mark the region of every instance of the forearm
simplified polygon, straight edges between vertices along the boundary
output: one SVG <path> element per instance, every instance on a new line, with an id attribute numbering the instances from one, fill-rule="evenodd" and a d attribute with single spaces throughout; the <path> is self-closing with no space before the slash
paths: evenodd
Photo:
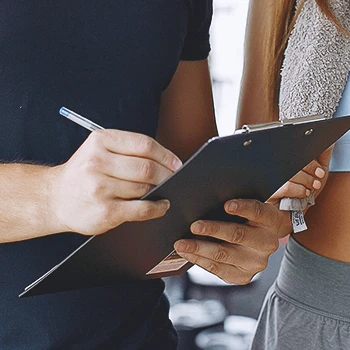
<path id="1" fill-rule="evenodd" d="M 183 160 L 187 160 L 204 143 L 218 134 L 215 121 L 210 78 L 207 60 L 190 62 L 184 61 L 180 62 L 179 66 L 168 89 L 163 93 L 161 102 L 157 138 L 160 143 L 172 151 Z"/>
<path id="2" fill-rule="evenodd" d="M 51 208 L 51 190 L 50 188 L 54 174 L 53 168 L 44 166 L 25 164 L 0 164 L 0 191 L 1 199 L 0 222 L 0 243 L 10 242 L 28 239 L 47 235 L 59 232 L 59 228 L 55 226 L 57 222 L 54 218 L 54 214 Z"/>

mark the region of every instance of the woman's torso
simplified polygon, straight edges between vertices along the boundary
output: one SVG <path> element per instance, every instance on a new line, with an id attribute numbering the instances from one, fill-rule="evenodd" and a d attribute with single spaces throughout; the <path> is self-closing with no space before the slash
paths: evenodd
<path id="1" fill-rule="evenodd" d="M 350 178 L 350 133 L 348 133 L 336 143 L 330 165 L 330 174 L 326 185 L 323 191 L 317 199 L 314 207 L 310 208 L 306 215 L 308 230 L 294 236 L 296 240 L 311 250 L 327 257 L 346 262 L 350 262 Z M 334 117 L 350 115 L 350 78 L 348 81 Z"/>
<path id="2" fill-rule="evenodd" d="M 306 220 L 308 228 L 307 230 L 294 236 L 297 241 L 312 251 L 321 255 L 337 260 L 346 262 L 350 262 L 350 194 L 350 172 L 338 173 L 332 172 L 329 176 L 327 183 L 323 191 L 316 200 L 316 205 L 308 210 L 306 216 Z"/>

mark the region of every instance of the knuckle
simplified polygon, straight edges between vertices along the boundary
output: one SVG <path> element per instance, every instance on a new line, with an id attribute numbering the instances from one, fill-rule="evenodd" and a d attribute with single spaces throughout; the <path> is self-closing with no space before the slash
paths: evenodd
<path id="1" fill-rule="evenodd" d="M 292 186 L 293 187 L 291 182 L 289 181 L 283 186 L 284 190 L 284 194 L 286 194 L 292 190 Z"/>
<path id="2" fill-rule="evenodd" d="M 134 187 L 133 191 L 137 197 L 140 197 L 144 195 L 150 191 L 152 187 L 148 184 L 134 184 L 135 187 Z"/>
<path id="3" fill-rule="evenodd" d="M 221 277 L 223 281 L 227 283 L 228 284 L 239 284 L 241 283 L 237 283 L 237 278 L 235 278 L 235 276 L 231 274 L 226 273 L 225 275 Z"/>
<path id="4" fill-rule="evenodd" d="M 224 282 L 228 284 L 232 284 L 234 283 L 232 279 L 232 276 L 227 275 L 229 274 L 225 274 L 219 277 L 224 281 Z"/>
<path id="5" fill-rule="evenodd" d="M 219 266 L 218 264 L 214 262 L 210 262 L 208 266 L 207 270 L 213 274 L 219 276 L 220 270 Z"/>
<path id="6" fill-rule="evenodd" d="M 241 280 L 241 285 L 248 285 L 251 281 L 253 277 L 253 275 L 249 276 L 244 276 Z"/>
<path id="7" fill-rule="evenodd" d="M 98 220 L 97 221 L 101 223 L 107 224 L 107 226 L 112 227 L 113 225 L 113 217 L 111 214 L 114 212 L 111 210 L 111 206 L 110 203 L 99 203 L 97 206 L 95 216 Z"/>
<path id="8" fill-rule="evenodd" d="M 254 219 L 255 220 L 259 221 L 263 216 L 263 204 L 260 202 L 255 200 L 254 203 L 254 211 L 253 215 Z"/>
<path id="9" fill-rule="evenodd" d="M 274 239 L 269 242 L 271 243 L 268 243 L 267 249 L 270 254 L 274 253 L 275 252 L 276 252 L 279 247 L 279 243 L 277 239 Z"/>
<path id="10" fill-rule="evenodd" d="M 115 205 L 111 205 L 107 206 L 107 204 L 103 212 L 104 216 L 104 222 L 103 222 L 105 227 L 108 227 L 108 229 L 111 229 L 116 227 L 124 222 L 128 221 L 127 220 L 123 212 L 117 211 L 115 209 Z"/>
<path id="11" fill-rule="evenodd" d="M 87 191 L 88 195 L 92 198 L 100 198 L 103 194 L 105 191 L 105 186 L 102 182 L 98 181 L 91 181 L 88 187 Z"/>
<path id="12" fill-rule="evenodd" d="M 293 188 L 293 183 L 290 181 L 289 180 L 286 184 L 286 189 L 287 191 L 291 191 Z"/>
<path id="13" fill-rule="evenodd" d="M 192 254 L 199 255 L 200 255 L 200 247 L 198 243 L 194 240 L 195 241 L 191 242 L 191 250 Z M 198 262 L 198 258 L 197 257 L 196 262 Z"/>
<path id="14" fill-rule="evenodd" d="M 154 167 L 151 161 L 147 160 L 144 160 L 141 166 L 141 173 L 143 178 L 147 180 L 153 179 L 152 178 L 154 174 Z"/>
<path id="15" fill-rule="evenodd" d="M 245 275 L 238 277 L 235 281 L 236 284 L 241 285 L 245 285 L 249 284 L 252 279 L 254 275 L 252 274 L 248 274 L 250 275 L 245 274 Z"/>
<path id="16" fill-rule="evenodd" d="M 259 268 L 258 272 L 262 271 L 266 269 L 268 265 L 268 263 L 267 259 L 263 261 L 259 264 Z"/>
<path id="17" fill-rule="evenodd" d="M 267 266 L 267 259 L 260 259 L 256 261 L 254 265 L 255 265 L 254 267 L 254 271 L 252 271 L 256 273 L 264 270 L 265 270 Z"/>
<path id="18" fill-rule="evenodd" d="M 224 263 L 228 261 L 229 257 L 229 255 L 225 248 L 221 246 L 221 248 L 220 246 L 214 256 L 214 260 L 219 262 Z"/>
<path id="19" fill-rule="evenodd" d="M 289 197 L 302 198 L 304 198 L 306 194 L 306 190 L 307 188 L 303 185 L 299 184 L 295 184 L 294 186 L 294 190 L 289 193 Z"/>
<path id="20" fill-rule="evenodd" d="M 192 256 L 191 257 L 190 263 L 191 261 L 191 263 L 197 265 L 201 265 L 199 264 L 199 260 L 198 256 L 194 255 Z"/>
<path id="21" fill-rule="evenodd" d="M 237 244 L 243 244 L 246 238 L 246 232 L 244 227 L 240 226 L 237 226 L 231 233 L 230 242 Z"/>
<path id="22" fill-rule="evenodd" d="M 211 234 L 215 236 L 216 235 L 220 232 L 220 224 L 218 222 L 214 222 L 214 221 L 212 222 L 207 222 L 206 225 L 208 230 Z"/>
<path id="23" fill-rule="evenodd" d="M 172 158 L 169 153 L 170 152 L 165 152 L 162 158 L 162 164 L 171 164 L 172 160 Z"/>
<path id="24" fill-rule="evenodd" d="M 151 154 L 153 147 L 153 145 L 154 141 L 149 137 L 145 135 L 140 135 L 138 141 L 138 146 L 140 154 L 144 155 L 148 155 Z"/>
<path id="25" fill-rule="evenodd" d="M 106 200 L 95 201 L 96 205 L 92 216 L 94 224 L 90 228 L 94 230 L 95 234 L 100 234 L 106 232 L 111 229 L 116 227 L 122 223 L 126 221 L 125 211 L 123 209 L 124 205 L 119 205 L 119 200 L 114 200 L 104 201 Z"/>
<path id="26" fill-rule="evenodd" d="M 89 135 L 88 140 L 91 146 L 95 146 L 100 145 L 103 141 L 104 135 L 104 131 L 102 130 L 95 130 Z"/>
<path id="27" fill-rule="evenodd" d="M 225 283 L 229 284 L 233 284 L 235 283 L 234 272 L 230 271 L 231 270 L 227 270 L 220 273 L 222 274 L 217 276 L 225 282 Z"/>
<path id="28" fill-rule="evenodd" d="M 144 205 L 140 208 L 139 213 L 139 215 L 140 219 L 145 220 L 146 220 L 155 216 L 157 212 L 155 206 L 150 203 L 144 203 Z"/>
<path id="29" fill-rule="evenodd" d="M 89 172 L 95 172 L 100 171 L 103 166 L 103 162 L 101 158 L 96 154 L 94 154 L 92 153 L 84 163 L 85 170 Z"/>

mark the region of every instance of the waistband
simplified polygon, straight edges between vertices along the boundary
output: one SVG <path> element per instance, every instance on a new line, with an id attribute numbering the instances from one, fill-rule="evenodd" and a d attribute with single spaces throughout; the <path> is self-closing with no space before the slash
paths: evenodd
<path id="1" fill-rule="evenodd" d="M 326 313 L 350 319 L 350 264 L 338 261 L 321 256 L 307 249 L 301 245 L 291 237 L 286 247 L 284 256 L 276 283 L 278 289 L 289 298 L 310 307 Z"/>

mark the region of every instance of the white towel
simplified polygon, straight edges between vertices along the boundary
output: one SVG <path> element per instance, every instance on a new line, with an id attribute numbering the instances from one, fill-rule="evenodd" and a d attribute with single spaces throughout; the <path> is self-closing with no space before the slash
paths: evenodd
<path id="1" fill-rule="evenodd" d="M 322 13 L 314 0 L 306 0 L 304 5 L 289 38 L 281 73 L 280 104 L 280 120 L 305 117 L 318 114 L 330 119 L 335 112 L 347 81 L 350 69 L 350 39 L 338 31 L 334 24 Z M 303 199 L 291 198 L 285 198 L 280 201 L 280 210 L 290 210 L 294 233 L 307 229 L 302 211 L 308 206 L 314 204 L 314 190 L 309 197 Z M 333 12 L 345 29 L 350 30 L 350 0 L 329 0 L 329 4 Z"/>

